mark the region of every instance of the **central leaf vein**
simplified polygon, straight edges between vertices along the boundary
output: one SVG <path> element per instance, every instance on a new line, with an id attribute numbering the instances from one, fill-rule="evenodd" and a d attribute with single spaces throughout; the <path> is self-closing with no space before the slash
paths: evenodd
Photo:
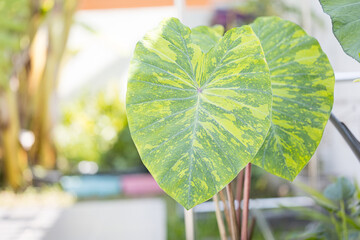
<path id="1" fill-rule="evenodd" d="M 197 95 L 196 110 L 194 120 L 194 126 L 193 126 L 191 142 L 189 152 L 189 169 L 188 188 L 188 204 L 190 204 L 191 189 L 192 173 L 193 168 L 194 164 L 193 161 L 194 155 L 194 143 L 196 135 L 196 131 L 198 122 L 199 109 L 200 105 L 200 98 L 199 94 Z"/>

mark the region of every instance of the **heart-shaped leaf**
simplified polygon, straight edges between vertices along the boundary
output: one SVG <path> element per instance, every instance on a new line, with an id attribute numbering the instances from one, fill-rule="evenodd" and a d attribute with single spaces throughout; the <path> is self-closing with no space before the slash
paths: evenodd
<path id="1" fill-rule="evenodd" d="M 359 52 L 360 52 L 360 0 L 319 0 L 323 8 L 324 12 L 330 16 L 332 21 L 333 29 L 334 34 L 340 43 L 343 49 L 347 54 L 355 59 L 360 62 Z"/>
<path id="2" fill-rule="evenodd" d="M 331 111 L 333 102 L 334 78 L 332 67 L 317 41 L 308 35 L 297 25 L 289 21 L 283 20 L 277 17 L 264 17 L 256 20 L 251 26 L 261 42 L 270 71 L 273 98 L 272 111 L 272 123 L 267 137 L 263 145 L 252 162 L 273 174 L 292 181 L 308 162 L 314 153 L 320 141 Z"/>
<path id="3" fill-rule="evenodd" d="M 130 130 L 143 162 L 163 190 L 188 209 L 210 198 L 236 177 L 239 171 L 253 158 L 265 139 L 270 125 L 270 114 L 272 98 L 269 72 L 259 40 L 249 26 L 233 29 L 227 32 L 224 37 L 220 38 L 217 44 L 207 52 L 198 45 L 193 39 L 191 30 L 172 17 L 163 21 L 158 28 L 150 32 L 137 44 L 130 69 L 127 93 L 127 111 Z"/>

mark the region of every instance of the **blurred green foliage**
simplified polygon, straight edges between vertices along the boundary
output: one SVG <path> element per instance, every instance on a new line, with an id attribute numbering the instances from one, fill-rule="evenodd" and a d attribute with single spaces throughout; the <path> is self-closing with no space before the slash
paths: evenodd
<path id="1" fill-rule="evenodd" d="M 288 1 L 280 0 L 246 0 L 248 1 L 243 1 L 240 5 L 238 9 L 239 10 L 244 14 L 249 14 L 257 16 L 277 16 L 285 12 L 294 12 L 298 14 L 299 14 L 299 10 L 295 8 L 288 4 Z"/>
<path id="2" fill-rule="evenodd" d="M 251 187 L 250 198 L 266 198 L 283 197 L 287 197 L 295 195 L 291 186 L 291 182 L 282 178 L 277 177 L 267 172 L 263 169 L 255 165 L 252 165 L 251 182 Z"/>
<path id="3" fill-rule="evenodd" d="M 11 72 L 13 68 L 13 59 L 16 54 L 28 44 L 29 40 L 26 34 L 30 12 L 28 7 L 23 7 L 29 5 L 29 0 L 1 0 L 0 3 L 0 88 L 7 86 Z"/>
<path id="4" fill-rule="evenodd" d="M 127 122 L 124 103 L 121 101 L 118 88 L 110 85 L 105 89 L 94 96 L 90 94 L 85 94 L 76 101 L 73 101 L 63 108 L 61 124 L 56 127 L 55 132 L 55 139 L 58 151 L 59 157 L 67 160 L 70 166 L 67 170 L 72 170 L 81 161 L 91 161 L 96 162 L 99 166 L 100 171 L 124 170 L 142 166 L 141 161 L 129 132 Z"/>
<path id="5" fill-rule="evenodd" d="M 336 182 L 331 184 L 321 193 L 313 189 L 303 185 L 299 186 L 312 197 L 318 205 L 316 210 L 305 208 L 297 209 L 296 211 L 302 219 L 304 219 L 312 221 L 307 227 L 306 231 L 299 234 L 291 234 L 288 239 L 309 240 L 334 240 L 343 239 L 356 240 L 360 239 L 360 192 L 358 187 L 357 187 L 346 178 L 339 178 Z"/>

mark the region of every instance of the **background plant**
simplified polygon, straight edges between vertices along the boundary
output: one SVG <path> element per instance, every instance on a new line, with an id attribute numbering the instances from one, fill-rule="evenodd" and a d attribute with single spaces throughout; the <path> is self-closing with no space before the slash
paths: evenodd
<path id="1" fill-rule="evenodd" d="M 326 13 L 331 17 L 333 29 L 333 33 L 341 45 L 346 54 L 347 54 L 359 62 L 360 62 L 360 41 L 359 43 L 360 35 L 359 21 L 360 17 L 360 2 L 356 0 L 319 0 L 322 6 L 325 13 Z"/>
<path id="2" fill-rule="evenodd" d="M 55 168 L 56 153 L 52 139 L 53 117 L 50 110 L 51 106 L 50 101 L 53 97 L 53 93 L 56 85 L 61 62 L 77 1 L 57 0 L 38 0 L 34 1 L 22 0 L 5 0 L 0 2 L 0 48 L 2 53 L 0 57 L 0 140 L 0 156 L 2 167 L 2 175 L 6 184 L 17 190 L 30 182 L 32 177 L 28 167 L 35 165 L 41 165 L 46 168 Z M 22 145 L 19 136 L 25 130 L 34 137 L 35 142 Z"/>
<path id="3" fill-rule="evenodd" d="M 24 64 L 20 59 L 25 57 L 21 53 L 27 46 L 29 40 L 27 32 L 27 24 L 30 18 L 30 8 L 22 8 L 28 1 L 18 1 L 5 0 L 0 3 L 0 52 L 1 50 L 0 59 L 0 154 L 2 175 L 13 188 L 18 188 L 22 183 L 22 172 L 27 164 L 24 152 L 18 142 L 19 127 L 20 123 L 17 110 L 17 97 L 16 92 L 19 81 L 17 77 Z"/>
<path id="4" fill-rule="evenodd" d="M 55 136 L 59 157 L 69 163 L 63 166 L 69 166 L 62 170 L 73 171 L 80 161 L 91 161 L 96 162 L 99 166 L 100 171 L 105 171 L 126 170 L 130 168 L 141 167 L 142 165 L 139 156 L 133 143 L 128 129 L 124 103 L 121 101 L 118 88 L 111 83 L 108 87 L 94 94 L 86 93 L 77 100 L 65 105 L 62 110 L 61 124 L 58 125 L 55 130 Z"/>
<path id="5" fill-rule="evenodd" d="M 316 240 L 325 239 L 351 239 L 355 240 L 360 238 L 360 195 L 359 188 L 346 178 L 338 178 L 335 183 L 333 183 L 326 187 L 323 193 L 304 185 L 300 185 L 302 189 L 312 197 L 317 204 L 316 209 L 301 208 L 296 210 L 300 218 L 312 221 L 308 226 L 304 233 L 290 235 L 288 239 L 312 239 Z"/>

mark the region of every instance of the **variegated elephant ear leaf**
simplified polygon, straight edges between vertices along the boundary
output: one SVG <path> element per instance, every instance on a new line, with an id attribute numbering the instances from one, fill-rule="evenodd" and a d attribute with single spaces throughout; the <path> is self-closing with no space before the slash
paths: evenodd
<path id="1" fill-rule="evenodd" d="M 213 46 L 215 46 L 222 37 L 224 33 L 224 27 L 220 25 L 216 25 L 212 27 L 204 26 L 199 26 L 192 29 L 191 30 L 191 34 L 192 42 L 199 46 L 204 53 L 208 52 Z"/>
<path id="2" fill-rule="evenodd" d="M 331 18 L 333 27 L 333 32 L 337 39 L 340 43 L 344 51 L 350 56 L 360 62 L 360 0 L 319 0 L 323 8 L 324 12 L 328 14 Z"/>
<path id="3" fill-rule="evenodd" d="M 195 39 L 191 30 L 176 19 L 172 18 L 163 21 L 158 28 L 150 32 L 137 44 L 130 68 L 127 93 L 127 112 L 130 130 L 143 162 L 163 190 L 188 209 L 210 198 L 236 177 L 240 170 L 251 161 L 263 143 L 270 126 L 270 114 L 272 98 L 269 72 L 259 40 L 249 26 L 230 30 L 222 38 L 218 31 L 208 34 L 219 41 L 207 52 Z M 196 28 L 195 35 L 204 30 L 211 32 L 208 28 Z"/>
<path id="4" fill-rule="evenodd" d="M 264 17 L 256 20 L 251 26 L 261 42 L 270 71 L 273 98 L 271 127 L 263 145 L 252 162 L 273 174 L 292 181 L 308 162 L 314 153 L 320 141 L 331 111 L 333 102 L 334 77 L 332 68 L 326 56 L 315 39 L 309 36 L 297 25 L 291 22 L 283 20 L 277 17 Z"/>

